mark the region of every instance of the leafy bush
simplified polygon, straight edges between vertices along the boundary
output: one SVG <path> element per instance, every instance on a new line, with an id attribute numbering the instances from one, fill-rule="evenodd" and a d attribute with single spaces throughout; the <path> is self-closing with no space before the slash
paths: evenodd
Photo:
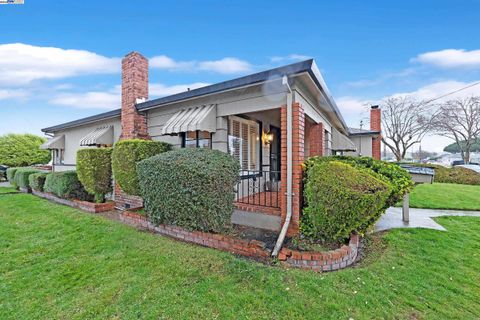
<path id="1" fill-rule="evenodd" d="M 105 196 L 107 193 L 112 192 L 112 169 L 111 162 L 112 148 L 92 148 L 90 149 L 80 149 L 77 153 L 77 166 L 78 178 L 88 193 L 92 194 L 95 198 L 95 202 L 100 203 L 105 202 Z"/>
<path id="2" fill-rule="evenodd" d="M 29 166 L 35 164 L 45 164 L 49 162 L 51 158 L 50 151 L 48 150 L 43 150 L 39 149 L 40 145 L 46 141 L 44 138 L 30 134 L 8 134 L 0 137 L 0 164 L 17 167 L 22 166 Z"/>
<path id="3" fill-rule="evenodd" d="M 305 172 L 314 164 L 321 162 L 339 161 L 340 162 L 346 163 L 358 168 L 365 168 L 370 169 L 375 177 L 389 183 L 392 191 L 385 205 L 386 208 L 394 205 L 398 202 L 403 199 L 404 194 L 411 191 L 414 185 L 409 173 L 405 170 L 401 168 L 398 164 L 385 162 L 368 157 L 335 156 L 328 157 L 313 157 L 308 159 L 305 163 Z"/>
<path id="4" fill-rule="evenodd" d="M 11 167 L 6 170 L 7 181 L 8 180 L 12 186 L 16 188 L 17 186 L 15 182 L 14 178 L 16 171 L 20 168 L 15 167 Z"/>
<path id="5" fill-rule="evenodd" d="M 435 172 L 434 182 L 445 183 L 461 184 L 474 185 L 480 185 L 480 174 L 470 169 L 461 167 L 454 167 L 450 168 L 439 165 L 433 164 L 429 164 L 407 163 L 411 166 L 426 167 L 434 168 Z"/>
<path id="6" fill-rule="evenodd" d="M 29 186 L 29 176 L 35 173 L 41 172 L 39 170 L 31 168 L 18 168 L 15 173 L 14 179 L 15 183 L 16 186 L 22 188 L 28 188 Z"/>
<path id="7" fill-rule="evenodd" d="M 63 172 L 56 172 L 48 174 L 45 181 L 44 187 L 44 191 L 52 193 L 61 198 L 65 198 L 67 199 L 71 198 L 81 200 L 91 201 L 92 197 L 88 194 L 78 179 L 76 171 L 65 171 Z"/>
<path id="8" fill-rule="evenodd" d="M 364 233 L 377 220 L 384 211 L 386 202 L 391 194 L 391 188 L 389 184 L 373 176 L 370 169 L 356 168 L 348 164 L 336 161 L 312 163 L 307 173 L 305 188 L 305 194 L 307 205 L 304 209 L 300 226 L 302 234 L 309 238 L 329 243 L 334 243 L 348 238 L 352 232 Z"/>
<path id="9" fill-rule="evenodd" d="M 43 192 L 44 188 L 45 181 L 47 174 L 46 172 L 36 172 L 38 173 L 31 174 L 29 177 L 29 185 L 31 189 L 38 191 Z"/>
<path id="10" fill-rule="evenodd" d="M 172 146 L 167 143 L 154 141 L 135 139 L 130 140 L 121 140 L 115 144 L 112 156 L 112 169 L 115 180 L 124 192 L 131 195 L 140 195 L 140 190 L 136 168 L 136 164 L 140 161 L 161 153 L 171 150 Z"/>
<path id="11" fill-rule="evenodd" d="M 137 166 L 140 182 L 141 192 L 147 213 L 156 223 L 180 226 L 190 230 L 195 230 L 219 232 L 228 228 L 233 210 L 234 192 L 234 187 L 238 183 L 240 166 L 234 158 L 227 154 L 216 150 L 202 149 L 180 149 L 155 156 L 140 162 Z"/>

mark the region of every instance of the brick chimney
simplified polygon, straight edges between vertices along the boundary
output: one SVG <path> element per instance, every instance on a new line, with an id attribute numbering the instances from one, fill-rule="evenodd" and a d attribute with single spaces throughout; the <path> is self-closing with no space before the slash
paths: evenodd
<path id="1" fill-rule="evenodd" d="M 139 53 L 137 52 L 131 52 L 124 57 L 122 61 L 122 89 L 121 122 L 122 130 L 120 139 L 131 139 L 135 138 L 144 139 L 150 139 L 147 128 L 146 117 L 138 112 L 135 105 L 138 98 L 148 100 L 148 60 Z"/>
<path id="2" fill-rule="evenodd" d="M 370 130 L 373 131 L 377 131 L 381 132 L 381 115 L 381 110 L 378 105 L 373 105 L 375 106 L 371 106 L 370 115 Z M 381 160 L 381 133 L 380 134 L 380 135 L 376 137 L 372 138 L 372 156 L 374 159 Z"/>

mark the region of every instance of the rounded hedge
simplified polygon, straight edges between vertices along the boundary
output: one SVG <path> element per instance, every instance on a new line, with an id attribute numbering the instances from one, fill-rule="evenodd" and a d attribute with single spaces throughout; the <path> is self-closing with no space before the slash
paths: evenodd
<path id="1" fill-rule="evenodd" d="M 172 149 L 171 145 L 167 143 L 155 141 L 135 139 L 129 140 L 122 140 L 116 143 L 112 155 L 112 168 L 115 181 L 125 193 L 132 195 L 140 195 L 140 190 L 136 168 L 137 163 L 143 160 Z"/>
<path id="2" fill-rule="evenodd" d="M 142 161 L 137 166 L 140 182 L 141 192 L 147 213 L 154 223 L 180 226 L 190 230 L 196 230 L 218 232 L 224 231 L 230 227 L 234 198 L 234 189 L 239 181 L 240 164 L 234 158 L 227 154 L 216 150 L 202 149 L 181 149 L 161 154 Z"/>
<path id="3" fill-rule="evenodd" d="M 77 153 L 77 172 L 79 180 L 89 194 L 93 195 L 96 203 L 101 203 L 105 201 L 105 195 L 112 192 L 112 167 L 111 162 L 112 148 L 90 148 L 88 149 L 80 149 Z"/>
<path id="4" fill-rule="evenodd" d="M 14 167 L 10 167 L 12 168 L 7 168 L 6 173 L 6 175 L 7 179 L 12 186 L 16 188 L 17 186 L 15 182 L 14 178 L 16 171 L 20 168 Z"/>
<path id="5" fill-rule="evenodd" d="M 65 171 L 63 172 L 58 172 L 50 173 L 46 176 L 44 187 L 44 191 L 52 193 L 61 198 L 70 199 L 70 198 L 74 199 L 90 201 L 93 199 L 86 191 L 78 179 L 76 171 Z"/>
<path id="6" fill-rule="evenodd" d="M 385 204 L 391 192 L 391 187 L 385 182 L 373 176 L 369 170 L 354 167 L 348 164 L 336 161 L 320 162 L 314 164 L 309 168 L 306 179 L 305 188 L 306 207 L 304 209 L 300 226 L 302 234 L 314 240 L 320 240 L 327 243 L 334 243 L 348 239 L 352 232 L 364 233 L 377 220 L 384 211 Z"/>
<path id="7" fill-rule="evenodd" d="M 38 191 L 43 192 L 44 188 L 45 180 L 48 173 L 44 172 L 39 172 L 32 174 L 28 177 L 29 181 L 29 185 L 31 189 Z"/>
<path id="8" fill-rule="evenodd" d="M 46 139 L 32 134 L 8 134 L 6 135 L 0 136 L 0 164 L 14 167 L 29 166 L 35 164 L 45 164 L 49 162 L 51 158 L 50 150 L 41 150 L 40 145 L 46 141 Z"/>
<path id="9" fill-rule="evenodd" d="M 29 188 L 29 176 L 36 173 L 40 172 L 39 170 L 31 168 L 18 168 L 15 173 L 14 177 L 15 185 L 20 188 Z"/>

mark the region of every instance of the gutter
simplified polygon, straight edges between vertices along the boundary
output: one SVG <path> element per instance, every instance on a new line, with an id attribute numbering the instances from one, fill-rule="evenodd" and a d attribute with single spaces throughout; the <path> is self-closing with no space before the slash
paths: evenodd
<path id="1" fill-rule="evenodd" d="M 292 138 L 293 119 L 292 112 L 293 114 L 292 105 L 292 91 L 288 83 L 288 77 L 284 76 L 282 80 L 282 84 L 286 87 L 287 91 L 286 99 L 287 103 L 287 194 L 286 192 L 287 199 L 286 218 L 272 253 L 273 258 L 277 256 L 282 246 L 291 221 L 292 213 L 292 181 L 293 163 L 292 148 L 292 144 L 293 136 Z"/>

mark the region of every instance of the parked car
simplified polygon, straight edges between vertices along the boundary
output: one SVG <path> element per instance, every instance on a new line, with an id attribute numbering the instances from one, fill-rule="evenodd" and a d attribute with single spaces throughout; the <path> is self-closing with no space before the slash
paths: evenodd
<path id="1" fill-rule="evenodd" d="M 457 167 L 461 167 L 469 169 L 475 171 L 475 172 L 480 173 L 480 165 L 476 164 L 464 164 L 460 165 L 457 165 Z"/>
<path id="2" fill-rule="evenodd" d="M 8 166 L 2 165 L 0 165 L 0 180 L 7 180 L 6 172 L 8 168 Z"/>

